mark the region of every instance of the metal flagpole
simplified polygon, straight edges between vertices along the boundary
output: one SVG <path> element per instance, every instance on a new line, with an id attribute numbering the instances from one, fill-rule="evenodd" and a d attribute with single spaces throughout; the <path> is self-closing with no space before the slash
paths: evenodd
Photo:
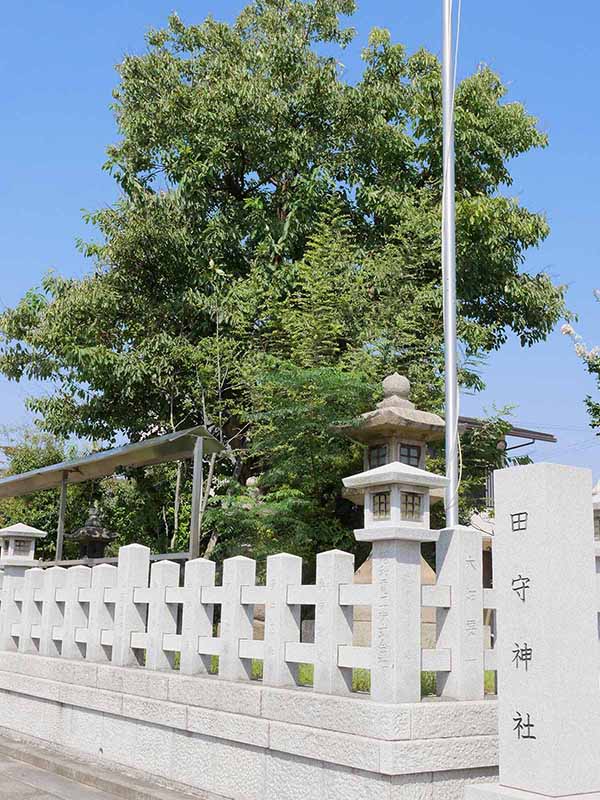
<path id="1" fill-rule="evenodd" d="M 446 490 L 446 523 L 449 528 L 458 524 L 458 395 L 457 372 L 456 311 L 455 203 L 454 134 L 454 89 L 455 83 L 453 49 L 453 0 L 442 0 L 443 12 L 442 102 L 443 108 L 443 199 L 442 222 L 442 258 L 445 358 L 445 419 L 446 475 L 450 482 Z"/>

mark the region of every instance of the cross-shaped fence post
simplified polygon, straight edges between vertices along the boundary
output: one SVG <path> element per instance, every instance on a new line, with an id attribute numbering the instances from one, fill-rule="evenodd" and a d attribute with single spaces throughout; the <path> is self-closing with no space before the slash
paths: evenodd
<path id="1" fill-rule="evenodd" d="M 135 604 L 134 599 L 134 593 L 137 588 L 148 588 L 150 549 L 137 543 L 120 548 L 119 554 L 117 584 L 114 591 L 115 599 L 114 637 L 112 651 L 112 663 L 117 666 L 132 666 L 140 664 L 139 655 L 132 646 L 132 633 L 146 633 L 147 608 L 145 604 Z"/>
<path id="2" fill-rule="evenodd" d="M 255 586 L 256 561 L 243 556 L 237 556 L 225 560 L 223 567 L 223 600 L 221 608 L 221 629 L 220 634 L 222 645 L 219 661 L 219 676 L 228 680 L 249 679 L 251 675 L 252 664 L 250 658 L 239 658 L 239 647 L 240 639 L 253 639 L 253 606 L 241 604 L 241 587 L 245 585 Z"/>
<path id="3" fill-rule="evenodd" d="M 88 616 L 80 598 L 80 591 L 90 587 L 92 571 L 88 566 L 75 566 L 68 569 L 64 587 L 56 594 L 64 601 L 64 618 L 62 636 L 62 657 L 79 660 L 84 658 L 85 644 L 77 641 L 77 630 L 88 627 Z"/>
<path id="4" fill-rule="evenodd" d="M 107 564 L 101 564 L 93 567 L 91 571 L 91 584 L 89 588 L 79 589 L 80 601 L 88 603 L 88 622 L 86 630 L 78 630 L 75 634 L 78 640 L 86 638 L 86 659 L 95 662 L 110 663 L 112 647 L 114 636 L 114 603 L 107 603 L 106 594 L 116 587 L 118 576 L 117 567 Z M 108 638 L 110 643 L 105 642 Z"/>
<path id="5" fill-rule="evenodd" d="M 287 604 L 288 587 L 301 585 L 302 578 L 302 558 L 284 553 L 267 557 L 267 586 L 265 611 L 263 680 L 266 685 L 279 686 L 293 685 L 297 684 L 298 664 L 285 662 L 285 643 L 300 641 L 300 616 L 301 606 Z"/>
<path id="6" fill-rule="evenodd" d="M 62 608 L 57 599 L 57 590 L 62 589 L 66 582 L 67 572 L 66 568 L 56 566 L 45 570 L 42 588 L 40 589 L 42 606 L 41 621 L 41 630 L 39 651 L 42 656 L 60 656 L 62 649 L 62 629 L 64 620 Z"/>
<path id="7" fill-rule="evenodd" d="M 211 665 L 211 656 L 198 653 L 198 637 L 213 637 L 213 620 L 214 604 L 204 604 L 201 598 L 202 586 L 214 587 L 215 578 L 215 562 L 205 559 L 194 559 L 187 562 L 185 569 L 184 588 L 184 597 L 182 617 L 182 633 L 180 663 L 180 670 L 182 674 L 208 673 Z"/>
<path id="8" fill-rule="evenodd" d="M 41 624 L 41 612 L 36 598 L 43 585 L 44 577 L 44 570 L 40 568 L 33 568 L 26 571 L 23 577 L 23 583 L 20 630 L 18 650 L 23 653 L 38 653 Z"/>
<path id="9" fill-rule="evenodd" d="M 341 606 L 339 602 L 340 585 L 352 583 L 354 572 L 354 555 L 337 550 L 333 550 L 317 554 L 316 578 L 317 592 L 315 611 L 315 647 L 314 690 L 339 695 L 348 694 L 352 689 L 352 669 L 338 667 L 338 649 L 340 645 L 352 645 L 353 631 L 353 610 L 351 606 Z"/>

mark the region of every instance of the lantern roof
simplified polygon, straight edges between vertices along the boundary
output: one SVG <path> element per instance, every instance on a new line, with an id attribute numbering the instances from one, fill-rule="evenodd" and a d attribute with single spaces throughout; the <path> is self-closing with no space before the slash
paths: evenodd
<path id="1" fill-rule="evenodd" d="M 0 538 L 9 537 L 32 538 L 43 538 L 47 536 L 47 533 L 45 532 L 22 523 L 17 523 L 10 526 L 0 529 Z"/>
<path id="2" fill-rule="evenodd" d="M 434 473 L 396 461 L 344 478 L 343 483 L 346 488 L 367 488 L 381 485 L 401 483 L 426 487 L 430 489 L 448 486 L 448 480 L 445 476 Z"/>
<path id="3" fill-rule="evenodd" d="M 384 394 L 383 400 L 377 404 L 376 409 L 362 414 L 357 423 L 339 427 L 349 438 L 366 443 L 384 436 L 399 435 L 423 441 L 444 438 L 445 421 L 437 414 L 417 409 L 415 405 L 410 399 L 410 382 L 406 377 L 396 372 L 386 377 L 382 383 Z"/>

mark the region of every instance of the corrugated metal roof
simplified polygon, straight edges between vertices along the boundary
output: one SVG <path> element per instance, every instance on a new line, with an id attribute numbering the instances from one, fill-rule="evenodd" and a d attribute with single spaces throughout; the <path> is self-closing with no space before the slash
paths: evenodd
<path id="1" fill-rule="evenodd" d="M 220 442 L 201 425 L 188 429 L 167 434 L 109 450 L 98 452 L 76 460 L 64 462 L 17 475 L 12 475 L 0 479 L 0 497 L 11 497 L 24 495 L 43 490 L 59 487 L 66 472 L 68 485 L 113 475 L 118 469 L 125 467 L 141 467 L 192 457 L 195 441 L 199 438 L 203 438 L 203 451 L 207 454 L 218 452 L 224 449 Z"/>
<path id="2" fill-rule="evenodd" d="M 512 427 L 506 434 L 506 436 L 544 442 L 555 443 L 558 441 L 556 436 L 550 433 L 542 432 L 519 427 Z M 464 427 L 465 429 L 482 427 L 486 421 L 477 418 L 460 416 L 459 419 L 459 425 Z"/>

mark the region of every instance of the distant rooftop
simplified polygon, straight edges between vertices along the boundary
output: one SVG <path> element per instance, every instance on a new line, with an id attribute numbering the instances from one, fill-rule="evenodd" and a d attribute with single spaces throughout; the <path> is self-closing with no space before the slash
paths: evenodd
<path id="1" fill-rule="evenodd" d="M 540 441 L 552 443 L 557 443 L 557 437 L 550 433 L 542 432 L 520 427 L 513 427 L 507 432 L 506 436 L 534 441 Z M 481 420 L 477 418 L 460 416 L 459 419 L 459 426 L 466 430 L 480 427 L 485 424 L 485 420 Z"/>

